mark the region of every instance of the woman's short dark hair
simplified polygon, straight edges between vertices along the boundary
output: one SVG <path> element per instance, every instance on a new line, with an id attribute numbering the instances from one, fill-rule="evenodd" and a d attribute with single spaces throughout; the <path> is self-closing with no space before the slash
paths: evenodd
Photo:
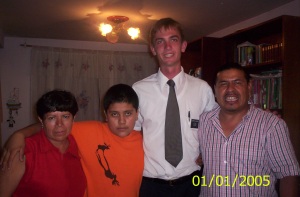
<path id="1" fill-rule="evenodd" d="M 117 103 L 121 103 L 123 102 L 131 104 L 137 110 L 138 110 L 139 102 L 138 97 L 136 93 L 131 86 L 124 84 L 116 84 L 118 85 L 114 85 L 108 89 L 104 97 L 103 102 L 103 106 L 106 113 L 111 104 Z"/>
<path id="2" fill-rule="evenodd" d="M 150 44 L 154 45 L 154 39 L 157 32 L 158 30 L 159 32 L 162 28 L 167 29 L 173 29 L 173 28 L 178 30 L 180 34 L 181 38 L 181 42 L 182 40 L 183 42 L 184 38 L 183 30 L 180 23 L 171 18 L 163 18 L 159 20 L 154 24 L 154 25 L 150 31 L 149 39 L 150 43 Z"/>
<path id="3" fill-rule="evenodd" d="M 70 92 L 62 90 L 54 90 L 48 92 L 41 96 L 41 98 L 37 101 L 36 108 L 37 113 L 40 118 L 43 119 L 44 115 L 49 112 L 61 111 L 60 112 L 66 111 L 70 112 L 74 117 L 78 110 L 78 105 L 75 96 Z"/>

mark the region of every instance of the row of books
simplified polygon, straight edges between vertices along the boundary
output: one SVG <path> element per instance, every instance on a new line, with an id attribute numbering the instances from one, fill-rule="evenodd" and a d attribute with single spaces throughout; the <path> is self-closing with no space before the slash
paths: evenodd
<path id="1" fill-rule="evenodd" d="M 251 65 L 254 64 L 265 63 L 269 62 L 280 61 L 282 57 L 282 50 L 283 44 L 281 43 L 270 44 L 262 43 L 264 44 L 255 45 L 247 41 L 247 42 L 242 43 L 237 46 L 238 50 L 238 62 L 243 66 Z"/>
<path id="2" fill-rule="evenodd" d="M 282 57 L 282 50 L 283 44 L 281 43 L 277 43 L 273 44 L 261 44 L 256 46 L 256 51 L 257 49 L 256 56 L 257 63 L 263 63 L 267 62 L 280 61 Z"/>
<path id="3" fill-rule="evenodd" d="M 251 74 L 252 79 L 252 97 L 254 105 L 260 108 L 265 109 L 282 109 L 282 72 L 278 70 L 278 73 L 274 74 L 275 73 L 271 74 L 265 75 L 267 74 L 255 75 Z"/>

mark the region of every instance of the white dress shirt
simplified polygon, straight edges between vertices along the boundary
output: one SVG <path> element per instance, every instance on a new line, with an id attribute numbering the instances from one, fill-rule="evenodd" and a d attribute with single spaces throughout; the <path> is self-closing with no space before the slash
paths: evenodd
<path id="1" fill-rule="evenodd" d="M 175 83 L 175 89 L 180 112 L 183 152 L 183 158 L 176 168 L 175 168 L 165 160 L 165 151 L 164 147 L 165 141 L 165 120 L 166 108 L 169 91 L 169 87 L 167 83 L 168 79 L 161 71 L 135 83 L 133 87 L 138 95 L 140 104 L 139 109 L 139 117 L 134 130 L 143 130 L 143 136 L 145 156 L 144 164 L 145 163 L 143 175 L 147 177 L 166 179 L 168 180 L 177 178 L 188 175 L 200 168 L 195 162 L 199 154 L 199 143 L 197 131 L 197 122 L 201 113 L 208 111 L 217 106 L 211 87 L 204 81 L 184 73 L 181 67 L 181 72 L 176 76 L 173 79 Z M 191 125 L 196 125 L 194 129 Z"/>

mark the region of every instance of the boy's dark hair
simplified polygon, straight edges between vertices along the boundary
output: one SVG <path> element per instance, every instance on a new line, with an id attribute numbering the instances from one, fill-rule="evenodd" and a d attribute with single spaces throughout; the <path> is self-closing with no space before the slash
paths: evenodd
<path id="1" fill-rule="evenodd" d="M 73 94 L 67 91 L 61 90 L 54 90 L 48 92 L 41 96 L 41 98 L 37 101 L 36 108 L 37 113 L 40 118 L 43 119 L 44 115 L 49 112 L 61 111 L 60 112 L 66 111 L 70 112 L 74 117 L 78 110 L 78 105 L 76 99 Z"/>
<path id="2" fill-rule="evenodd" d="M 118 85 L 114 85 L 108 89 L 105 95 L 103 100 L 103 104 L 105 112 L 107 112 L 108 109 L 111 104 L 124 102 L 127 103 L 132 104 L 133 107 L 137 110 L 138 110 L 139 102 L 138 97 L 136 93 L 131 86 L 124 84 L 116 84 Z"/>
<path id="3" fill-rule="evenodd" d="M 251 78 L 250 75 L 246 69 L 239 64 L 237 63 L 227 63 L 223 65 L 218 68 L 217 68 L 216 72 L 214 76 L 215 77 L 214 82 L 214 84 L 216 84 L 217 76 L 218 73 L 223 71 L 231 69 L 235 69 L 239 70 L 243 72 L 246 80 L 248 84 Z"/>
<path id="4" fill-rule="evenodd" d="M 181 38 L 181 42 L 182 40 L 183 42 L 184 38 L 183 30 L 180 23 L 171 18 L 163 18 L 159 20 L 158 20 L 154 25 L 150 31 L 149 39 L 150 43 L 150 44 L 154 45 L 154 39 L 157 31 L 159 31 L 163 28 L 166 29 L 170 29 L 174 28 L 178 30 L 180 34 Z"/>

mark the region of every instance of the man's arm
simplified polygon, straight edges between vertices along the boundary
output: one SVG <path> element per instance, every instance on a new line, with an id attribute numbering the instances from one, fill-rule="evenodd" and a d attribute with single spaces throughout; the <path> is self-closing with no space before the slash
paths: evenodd
<path id="1" fill-rule="evenodd" d="M 280 178 L 280 183 L 279 192 L 281 197 L 298 197 L 300 193 L 299 192 L 299 177 L 295 176 L 287 176 L 289 177 L 285 177 L 281 179 Z"/>
<path id="2" fill-rule="evenodd" d="M 12 163 L 11 170 L 1 171 L 0 172 L 0 196 L 3 197 L 11 197 L 14 192 L 16 189 L 25 172 L 25 162 L 22 162 L 18 160 L 14 160 Z"/>
<path id="3" fill-rule="evenodd" d="M 18 130 L 11 135 L 5 144 L 3 150 L 0 161 L 0 165 L 3 171 L 6 168 L 10 168 L 12 164 L 12 162 L 14 158 L 19 151 L 19 157 L 20 161 L 23 161 L 24 153 L 25 142 L 25 138 L 31 136 L 40 131 L 41 127 L 39 123 L 36 123 L 22 129 Z"/>

